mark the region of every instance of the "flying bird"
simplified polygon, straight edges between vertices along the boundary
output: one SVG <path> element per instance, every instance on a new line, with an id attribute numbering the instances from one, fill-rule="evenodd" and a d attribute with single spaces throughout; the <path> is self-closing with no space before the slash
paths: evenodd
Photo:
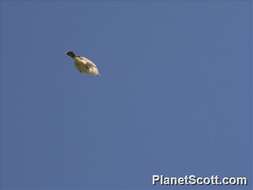
<path id="1" fill-rule="evenodd" d="M 76 55 L 75 54 L 73 51 L 69 51 L 65 53 L 67 54 L 65 55 L 67 55 L 73 59 L 74 61 L 75 67 L 80 71 L 78 72 L 83 73 L 94 76 L 99 76 L 100 74 L 100 73 L 97 67 L 92 61 L 85 57 L 83 57 Z"/>

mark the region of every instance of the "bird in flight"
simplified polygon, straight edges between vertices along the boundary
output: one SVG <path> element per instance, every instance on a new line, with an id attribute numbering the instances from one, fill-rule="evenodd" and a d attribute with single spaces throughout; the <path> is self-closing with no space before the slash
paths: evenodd
<path id="1" fill-rule="evenodd" d="M 80 71 L 78 72 L 83 73 L 93 76 L 99 76 L 100 74 L 100 73 L 97 67 L 92 61 L 87 58 L 76 55 L 75 54 L 73 51 L 70 51 L 66 52 L 66 54 L 67 55 L 73 59 L 74 61 L 75 67 Z"/>

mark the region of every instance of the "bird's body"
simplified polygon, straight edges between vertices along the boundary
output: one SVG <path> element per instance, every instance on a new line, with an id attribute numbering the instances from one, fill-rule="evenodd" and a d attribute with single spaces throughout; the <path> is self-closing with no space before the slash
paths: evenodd
<path id="1" fill-rule="evenodd" d="M 100 75 L 99 71 L 97 67 L 92 61 L 87 58 L 75 55 L 72 51 L 68 51 L 70 52 L 65 53 L 69 56 L 74 60 L 75 67 L 79 70 L 80 73 L 85 73 L 93 76 L 97 76 Z"/>

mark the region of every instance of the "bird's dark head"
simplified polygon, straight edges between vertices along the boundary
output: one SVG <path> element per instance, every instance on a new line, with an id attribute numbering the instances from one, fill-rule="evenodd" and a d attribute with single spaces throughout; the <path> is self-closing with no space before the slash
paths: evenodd
<path id="1" fill-rule="evenodd" d="M 66 55 L 71 56 L 69 57 L 74 58 L 76 56 L 73 51 L 70 51 L 66 52 Z"/>

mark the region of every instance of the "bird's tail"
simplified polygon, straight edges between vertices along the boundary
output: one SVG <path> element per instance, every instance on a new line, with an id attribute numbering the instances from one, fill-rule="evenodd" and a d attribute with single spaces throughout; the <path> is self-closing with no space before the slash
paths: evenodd
<path id="1" fill-rule="evenodd" d="M 76 57 L 75 53 L 73 51 L 69 51 L 65 54 L 71 57 L 72 58 Z"/>

